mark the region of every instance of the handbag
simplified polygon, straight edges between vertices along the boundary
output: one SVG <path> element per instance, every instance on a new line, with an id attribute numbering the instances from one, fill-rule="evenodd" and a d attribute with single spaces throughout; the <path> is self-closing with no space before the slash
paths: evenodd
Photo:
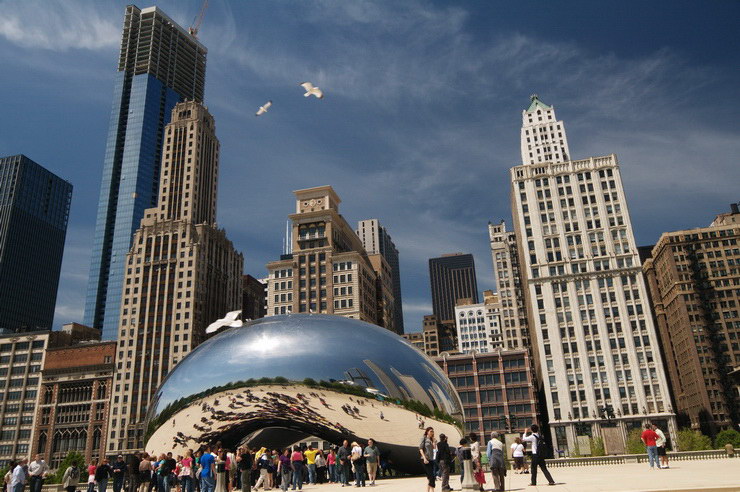
<path id="1" fill-rule="evenodd" d="M 480 468 L 474 472 L 474 477 L 477 483 L 482 485 L 486 483 L 485 476 L 485 474 L 482 468 Z"/>

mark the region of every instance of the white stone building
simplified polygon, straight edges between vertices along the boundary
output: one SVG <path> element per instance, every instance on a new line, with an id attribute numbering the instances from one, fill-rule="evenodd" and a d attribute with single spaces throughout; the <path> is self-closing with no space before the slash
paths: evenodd
<path id="1" fill-rule="evenodd" d="M 571 161 L 563 122 L 556 119 L 554 110 L 532 95 L 532 103 L 522 114 L 522 165 L 511 169 L 513 213 L 530 313 L 530 333 L 544 388 L 554 447 L 570 453 L 587 451 L 577 448 L 577 436 L 603 435 L 608 452 L 619 452 L 628 431 L 650 421 L 658 422 L 672 439 L 675 435 L 675 419 L 661 357 L 616 156 L 612 155 Z"/>
<path id="2" fill-rule="evenodd" d="M 504 345 L 501 329 L 501 322 L 499 297 L 491 291 L 484 291 L 484 303 L 471 304 L 467 299 L 455 306 L 455 321 L 457 332 L 458 350 L 463 353 L 471 353 L 475 350 L 479 353 L 487 353 L 503 349 Z"/>

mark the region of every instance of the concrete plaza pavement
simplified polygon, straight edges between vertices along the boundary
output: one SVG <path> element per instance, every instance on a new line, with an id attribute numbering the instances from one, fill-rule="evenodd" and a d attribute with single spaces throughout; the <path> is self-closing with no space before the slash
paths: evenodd
<path id="1" fill-rule="evenodd" d="M 554 492 L 635 492 L 685 492 L 694 491 L 717 492 L 740 492 L 740 459 L 682 461 L 671 463 L 671 468 L 666 470 L 650 470 L 647 464 L 631 464 L 567 467 L 550 469 L 552 476 L 557 481 L 557 486 L 549 486 L 541 473 L 538 473 L 538 486 L 529 486 L 530 474 L 521 475 L 509 473 L 506 483 L 506 491 L 539 492 L 545 491 Z M 374 487 L 364 487 L 368 491 L 376 489 L 383 492 L 426 492 L 426 479 L 422 477 L 409 478 L 378 480 Z M 334 484 L 304 485 L 303 490 L 311 492 L 318 491 L 324 492 L 336 489 L 349 490 Z M 452 477 L 450 482 L 453 489 L 460 491 L 460 482 L 459 475 Z M 494 490 L 491 476 L 487 473 L 485 491 Z M 436 490 L 440 491 L 440 484 L 438 480 Z"/>

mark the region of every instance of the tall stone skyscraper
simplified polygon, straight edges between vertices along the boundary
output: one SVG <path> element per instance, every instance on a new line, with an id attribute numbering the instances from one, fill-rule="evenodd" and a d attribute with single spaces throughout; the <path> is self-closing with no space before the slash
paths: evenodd
<path id="1" fill-rule="evenodd" d="M 117 371 L 110 416 L 109 451 L 136 450 L 143 446 L 143 424 L 150 401 L 160 383 L 172 368 L 205 338 L 205 327 L 229 311 L 241 309 L 243 257 L 236 251 L 223 230 L 216 227 L 216 201 L 219 147 L 213 118 L 204 106 L 196 102 L 179 103 L 173 110 L 171 122 L 164 130 L 164 148 L 157 206 L 147 209 L 125 260 L 124 289 L 117 332 L 118 338 Z"/>
<path id="2" fill-rule="evenodd" d="M 496 290 L 499 295 L 501 307 L 500 311 L 501 325 L 504 346 L 508 349 L 520 349 L 529 348 L 531 344 L 529 334 L 526 300 L 525 299 L 526 290 L 523 285 L 516 234 L 512 231 L 506 231 L 506 222 L 502 221 L 498 224 L 488 224 L 491 251 L 495 276 Z"/>
<path id="3" fill-rule="evenodd" d="M 175 104 L 184 100 L 203 101 L 207 49 L 192 36 L 156 7 L 141 9 L 129 4 L 126 11 L 103 171 L 88 285 L 84 319 L 86 324 L 103 330 L 103 339 L 114 339 L 119 318 L 126 256 L 132 243 L 132 236 L 138 227 L 146 209 L 156 205 L 163 148 L 163 132 Z"/>
<path id="4" fill-rule="evenodd" d="M 395 331 L 399 334 L 403 334 L 404 330 L 401 289 L 401 281 L 399 259 L 399 253 L 386 228 L 381 225 L 377 219 L 366 219 L 358 222 L 357 233 L 365 248 L 369 255 L 381 254 L 390 268 L 391 276 L 394 307 L 393 312 Z"/>
<path id="5" fill-rule="evenodd" d="M 53 321 L 72 192 L 72 185 L 23 155 L 0 157 L 0 328 L 15 330 L 23 329 L 28 330 L 51 329 Z"/>
<path id="6" fill-rule="evenodd" d="M 740 316 L 738 308 L 740 299 L 740 208 L 734 203 L 730 212 L 719 216 L 707 227 L 664 233 L 652 250 L 652 255 L 644 263 L 644 270 L 647 278 L 677 410 L 689 419 L 691 427 L 710 435 L 725 429 L 737 428 L 740 423 L 740 396 L 737 379 L 733 380 L 732 372 L 740 367 Z"/>
<path id="7" fill-rule="evenodd" d="M 478 293 L 474 259 L 471 254 L 455 253 L 429 259 L 429 266 L 433 313 L 441 323 L 450 322 L 454 325 L 455 315 L 455 306 L 459 300 L 466 299 L 473 304 L 478 304 Z"/>
<path id="8" fill-rule="evenodd" d="M 289 216 L 291 222 L 290 249 L 292 253 L 283 254 L 280 259 L 267 264 L 268 275 L 267 316 L 295 313 L 321 313 L 334 314 L 365 321 L 396 331 L 393 321 L 393 290 L 389 264 L 381 254 L 369 255 L 355 232 L 339 212 L 340 198 L 330 185 L 294 191 L 296 202 L 296 213 Z"/>
<path id="9" fill-rule="evenodd" d="M 602 434 L 609 452 L 621 451 L 626 433 L 632 428 L 638 428 L 647 419 L 661 424 L 672 438 L 676 434 L 675 417 L 670 404 L 668 386 L 633 233 L 616 155 L 570 160 L 564 124 L 556 119 L 554 109 L 533 96 L 531 104 L 522 114 L 522 165 L 511 169 L 513 214 L 530 312 L 529 328 L 541 374 L 555 448 L 577 453 L 577 436 Z"/>

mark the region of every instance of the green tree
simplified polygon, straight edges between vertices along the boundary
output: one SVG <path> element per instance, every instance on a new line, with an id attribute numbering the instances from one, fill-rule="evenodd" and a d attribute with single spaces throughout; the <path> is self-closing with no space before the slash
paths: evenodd
<path id="1" fill-rule="evenodd" d="M 646 454 L 646 449 L 644 444 L 641 439 L 642 429 L 636 428 L 631 431 L 628 435 L 626 445 L 626 450 L 628 454 Z"/>
<path id="2" fill-rule="evenodd" d="M 83 483 L 87 480 L 87 472 L 85 466 L 85 462 L 84 455 L 76 451 L 70 451 L 61 463 L 55 473 L 47 478 L 46 483 L 58 484 L 62 482 L 64 474 L 69 466 L 75 463 L 80 471 L 80 482 Z"/>
<path id="3" fill-rule="evenodd" d="M 727 444 L 732 444 L 735 449 L 740 448 L 740 433 L 736 430 L 732 429 L 728 429 L 722 431 L 718 433 L 715 439 L 715 448 L 723 448 Z"/>
<path id="4" fill-rule="evenodd" d="M 604 456 L 606 455 L 605 451 L 604 442 L 601 437 L 596 437 L 590 440 L 591 448 L 591 456 Z"/>
<path id="5" fill-rule="evenodd" d="M 677 434 L 678 451 L 695 451 L 712 449 L 712 443 L 710 438 L 698 431 L 689 429 L 681 429 Z"/>

